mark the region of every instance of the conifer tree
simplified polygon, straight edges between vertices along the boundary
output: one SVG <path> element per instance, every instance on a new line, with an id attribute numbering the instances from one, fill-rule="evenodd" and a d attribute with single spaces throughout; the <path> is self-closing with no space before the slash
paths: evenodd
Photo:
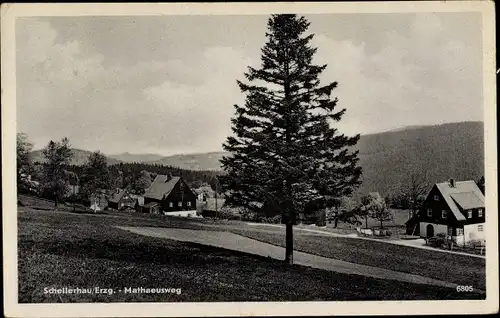
<path id="1" fill-rule="evenodd" d="M 95 196 L 100 195 L 101 191 L 109 189 L 111 185 L 111 178 L 108 166 L 107 165 L 107 160 L 105 155 L 98 151 L 97 151 L 90 154 L 85 165 L 84 165 L 81 178 L 82 189 L 82 193 L 87 196 Z"/>
<path id="2" fill-rule="evenodd" d="M 269 215 L 269 211 L 282 216 L 282 223 L 286 223 L 286 247 L 285 262 L 293 264 L 293 227 L 299 215 L 311 215 L 322 209 L 338 205 L 342 196 L 349 196 L 360 183 L 361 168 L 357 166 L 357 152 L 347 149 L 357 143 L 359 135 L 348 137 L 340 133 L 333 125 L 345 114 L 345 109 L 337 110 L 337 98 L 330 98 L 333 89 L 337 86 L 337 82 L 321 85 L 318 77 L 325 69 L 327 65 L 314 65 L 313 57 L 317 50 L 310 45 L 313 34 L 305 35 L 310 23 L 305 18 L 290 14 L 272 15 L 268 21 L 267 41 L 262 49 L 260 69 L 249 67 L 245 74 L 246 82 L 237 81 L 241 91 L 246 95 L 245 106 L 235 105 L 236 115 L 231 121 L 234 135 L 228 137 L 222 148 L 232 154 L 221 159 L 226 175 L 219 177 L 227 196 L 226 203 Z"/>
<path id="3" fill-rule="evenodd" d="M 48 144 L 42 151 L 43 154 L 47 161 L 43 169 L 43 183 L 42 185 L 45 192 L 49 194 L 54 198 L 55 208 L 58 208 L 58 202 L 68 193 L 68 183 L 67 170 L 71 162 L 73 155 L 69 141 L 67 138 L 63 138 L 60 142 L 55 142 L 51 140 Z"/>

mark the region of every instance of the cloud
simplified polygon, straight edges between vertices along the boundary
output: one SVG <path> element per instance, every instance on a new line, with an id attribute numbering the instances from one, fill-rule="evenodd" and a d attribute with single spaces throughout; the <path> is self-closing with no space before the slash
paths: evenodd
<path id="1" fill-rule="evenodd" d="M 242 79 L 247 66 L 261 64 L 256 56 L 260 51 L 256 40 L 246 46 L 239 38 L 233 46 L 227 37 L 222 45 L 206 36 L 199 47 L 190 46 L 185 55 L 163 58 L 155 51 L 155 58 L 146 59 L 142 47 L 133 48 L 129 42 L 121 48 L 119 41 L 112 41 L 113 46 L 102 50 L 89 48 L 89 42 L 67 36 L 62 40 L 59 31 L 49 21 L 29 18 L 17 21 L 17 76 L 18 130 L 26 132 L 39 148 L 50 140 L 67 136 L 75 147 L 112 153 L 127 151 L 161 153 L 198 152 L 218 150 L 230 132 L 230 119 L 233 115 L 233 103 L 241 104 L 244 98 L 236 84 L 236 79 Z M 435 14 L 415 15 L 406 33 L 387 31 L 377 33 L 377 50 L 358 39 L 336 39 L 316 31 L 313 44 L 319 48 L 315 62 L 329 64 L 321 78 L 324 84 L 337 80 L 340 86 L 332 93 L 339 98 L 339 108 L 347 108 L 347 113 L 338 126 L 341 132 L 349 134 L 377 132 L 415 124 L 431 124 L 464 120 L 482 120 L 481 48 L 460 40 Z M 124 49 L 138 51 L 131 55 L 142 57 L 122 63 L 109 63 L 114 52 L 124 57 Z M 172 39 L 168 43 L 180 52 L 179 44 Z M 101 36 L 104 44 L 104 34 L 95 29 L 92 34 Z"/>
<path id="2" fill-rule="evenodd" d="M 471 81 L 481 78 L 480 48 L 469 47 L 464 43 L 449 38 L 444 31 L 438 18 L 432 14 L 426 15 L 416 15 L 411 27 L 411 34 L 406 36 L 401 35 L 394 31 L 388 32 L 380 39 L 387 44 L 376 52 L 368 54 L 364 44 L 355 44 L 350 40 L 337 41 L 322 35 L 316 35 L 313 44 L 319 48 L 316 58 L 317 63 L 327 63 L 328 67 L 322 75 L 323 82 L 338 81 L 340 86 L 332 93 L 339 98 L 339 107 L 348 109 L 344 119 L 338 124 L 341 131 L 351 135 L 360 132 L 364 133 L 385 131 L 401 126 L 416 124 L 432 124 L 465 120 L 482 120 L 482 104 L 481 85 L 471 85 Z"/>
<path id="3" fill-rule="evenodd" d="M 158 114 L 164 109 L 169 110 L 165 117 L 165 122 L 159 125 L 154 124 L 154 118 L 150 117 L 151 129 L 168 141 L 168 144 L 186 147 L 188 142 L 190 147 L 204 151 L 219 149 L 221 144 L 230 133 L 229 119 L 234 113 L 233 104 L 243 102 L 243 97 L 236 84 L 236 79 L 242 78 L 247 66 L 252 64 L 251 59 L 247 57 L 243 51 L 227 47 L 211 47 L 204 51 L 196 69 L 201 79 L 199 85 L 192 85 L 180 84 L 173 80 L 166 81 L 159 85 L 144 90 L 144 94 L 153 104 Z M 169 127 L 168 131 L 164 130 L 165 126 Z"/>
<path id="4" fill-rule="evenodd" d="M 179 59 L 166 61 L 142 61 L 128 67 L 112 66 L 103 67 L 101 56 L 97 55 L 82 57 L 78 41 L 59 44 L 55 42 L 56 33 L 47 22 L 33 21 L 24 30 L 28 36 L 21 35 L 20 55 L 28 57 L 19 62 L 20 86 L 18 106 L 19 129 L 36 138 L 37 147 L 43 146 L 49 139 L 68 136 L 75 146 L 93 150 L 98 148 L 107 153 L 126 151 L 137 152 L 148 151 L 168 153 L 196 151 L 207 151 L 218 149 L 230 131 L 229 119 L 233 113 L 232 105 L 241 99 L 236 82 L 250 62 L 242 50 L 216 46 L 205 48 L 195 63 L 187 63 Z M 41 53 L 33 58 L 27 53 L 34 51 Z"/>

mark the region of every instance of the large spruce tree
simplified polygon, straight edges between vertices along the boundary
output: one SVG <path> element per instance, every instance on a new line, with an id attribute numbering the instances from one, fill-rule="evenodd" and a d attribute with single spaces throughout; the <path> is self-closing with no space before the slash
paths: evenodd
<path id="1" fill-rule="evenodd" d="M 246 207 L 257 212 L 281 214 L 282 222 L 286 224 L 286 249 L 285 262 L 293 264 L 293 227 L 299 214 L 311 214 L 325 208 L 338 205 L 342 197 L 350 195 L 360 182 L 361 168 L 357 166 L 357 153 L 347 149 L 357 143 L 359 136 L 349 137 L 339 133 L 333 126 L 345 114 L 345 109 L 337 110 L 337 99 L 329 97 L 338 82 L 321 85 L 318 78 L 327 65 L 313 65 L 313 57 L 317 49 L 309 46 L 314 34 L 304 35 L 310 24 L 305 18 L 290 14 L 272 15 L 268 21 L 267 41 L 262 50 L 260 69 L 249 67 L 245 75 L 246 83 L 237 81 L 241 91 L 246 94 L 245 106 L 235 105 L 236 115 L 231 121 L 234 135 L 229 137 L 223 147 L 232 154 L 221 159 L 226 175 L 220 178 L 228 196 L 226 202 L 231 205 Z"/>

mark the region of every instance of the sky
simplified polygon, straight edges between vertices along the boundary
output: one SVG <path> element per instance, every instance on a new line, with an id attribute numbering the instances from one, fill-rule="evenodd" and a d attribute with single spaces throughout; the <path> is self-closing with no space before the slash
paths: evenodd
<path id="1" fill-rule="evenodd" d="M 230 120 L 234 113 L 233 104 L 242 104 L 245 97 L 239 90 L 235 80 L 243 80 L 248 66 L 260 67 L 260 50 L 264 44 L 268 16 L 200 16 L 45 17 L 23 17 L 16 20 L 17 131 L 26 133 L 37 149 L 45 146 L 49 141 L 68 137 L 73 147 L 110 154 L 126 152 L 133 153 L 155 153 L 165 155 L 220 151 L 225 140 L 231 133 Z M 430 125 L 450 122 L 483 121 L 481 13 L 464 12 L 459 13 L 321 14 L 304 16 L 311 22 L 308 32 L 315 34 L 312 44 L 319 48 L 313 62 L 329 65 L 320 77 L 323 85 L 334 81 L 340 83 L 331 96 L 339 99 L 338 106 L 348 111 L 336 126 L 345 135 L 377 133 L 411 125 Z"/>

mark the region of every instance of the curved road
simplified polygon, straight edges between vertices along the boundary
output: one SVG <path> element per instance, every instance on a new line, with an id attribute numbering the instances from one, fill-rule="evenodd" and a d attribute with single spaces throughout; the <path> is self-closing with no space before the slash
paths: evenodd
<path id="1" fill-rule="evenodd" d="M 118 228 L 142 235 L 161 238 L 165 238 L 180 241 L 189 242 L 213 246 L 281 260 L 284 258 L 285 248 L 261 242 L 242 236 L 228 232 L 169 228 L 141 227 L 132 227 L 118 226 Z M 383 279 L 394 280 L 413 283 L 439 286 L 443 287 L 456 288 L 457 284 L 452 283 L 418 275 L 400 272 L 343 261 L 296 251 L 294 253 L 294 262 L 295 264 L 333 271 L 346 274 L 353 274 L 366 276 Z M 479 293 L 484 293 L 484 291 L 478 290 L 474 290 Z"/>

